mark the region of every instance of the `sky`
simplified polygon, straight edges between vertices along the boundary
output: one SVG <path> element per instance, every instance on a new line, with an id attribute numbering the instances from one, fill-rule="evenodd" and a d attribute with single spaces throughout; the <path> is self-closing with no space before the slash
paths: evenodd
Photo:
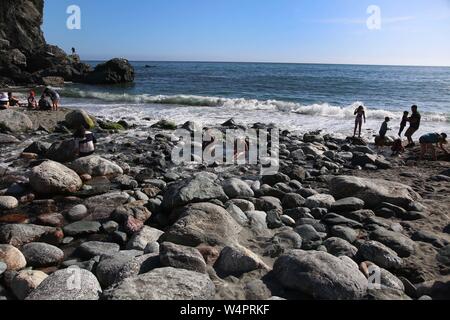
<path id="1" fill-rule="evenodd" d="M 45 0 L 44 31 L 48 43 L 59 45 L 68 52 L 74 46 L 84 60 L 103 60 L 121 56 L 136 61 L 217 61 L 361 64 L 450 66 L 450 0 L 243 0 Z M 78 5 L 81 13 L 81 29 L 67 29 L 67 21 L 70 16 L 66 9 L 71 5 Z M 379 9 L 379 20 L 375 10 L 368 12 L 368 7 L 374 5 Z"/>

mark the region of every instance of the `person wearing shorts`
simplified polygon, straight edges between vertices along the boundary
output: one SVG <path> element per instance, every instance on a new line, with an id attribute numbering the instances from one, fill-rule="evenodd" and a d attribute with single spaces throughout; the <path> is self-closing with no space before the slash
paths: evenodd
<path id="1" fill-rule="evenodd" d="M 437 160 L 437 157 L 435 145 L 439 147 L 445 154 L 448 154 L 448 151 L 444 148 L 444 144 L 447 144 L 447 135 L 444 133 L 438 134 L 440 133 L 430 133 L 420 137 L 419 141 L 421 146 L 421 151 L 420 160 L 423 160 L 427 152 L 431 149 L 434 162 L 435 161 Z"/>
<path id="2" fill-rule="evenodd" d="M 58 111 L 60 99 L 60 97 L 59 93 L 55 90 L 51 88 L 47 87 L 44 91 L 44 95 L 49 96 L 52 102 L 52 110 L 54 111 Z"/>
<path id="3" fill-rule="evenodd" d="M 405 148 L 410 148 L 415 146 L 415 144 L 412 138 L 413 135 L 419 130 L 421 122 L 421 116 L 416 105 L 411 106 L 412 113 L 411 117 L 408 118 L 408 122 L 411 124 L 405 134 L 408 140 L 408 144 Z"/>

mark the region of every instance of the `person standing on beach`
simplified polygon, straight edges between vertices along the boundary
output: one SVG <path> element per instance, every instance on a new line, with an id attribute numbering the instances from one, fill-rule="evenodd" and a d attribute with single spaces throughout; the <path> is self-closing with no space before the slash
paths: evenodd
<path id="1" fill-rule="evenodd" d="M 399 137 L 401 137 L 402 133 L 406 126 L 408 121 L 409 112 L 407 111 L 405 111 L 402 118 L 400 125 L 400 129 L 398 133 Z"/>
<path id="2" fill-rule="evenodd" d="M 446 138 L 447 140 L 447 135 L 444 133 L 438 134 L 440 133 L 430 133 L 420 137 L 419 142 L 420 140 L 421 150 L 420 160 L 423 160 L 425 155 L 428 151 L 430 148 L 432 152 L 433 160 L 436 161 L 437 157 L 435 145 L 439 147 L 445 154 L 448 154 L 448 151 L 444 148 L 443 144 L 447 144 Z"/>
<path id="3" fill-rule="evenodd" d="M 60 96 L 57 91 L 51 88 L 47 87 L 44 91 L 44 95 L 50 97 L 50 98 L 52 102 L 52 111 L 58 111 L 59 106 Z"/>
<path id="4" fill-rule="evenodd" d="M 355 122 L 355 126 L 353 138 L 354 137 L 355 137 L 359 126 L 359 133 L 358 137 L 361 137 L 361 134 L 363 121 L 363 119 L 365 124 L 366 122 L 366 118 L 365 111 L 363 106 L 359 106 L 355 111 L 354 114 L 356 117 Z"/>
<path id="5" fill-rule="evenodd" d="M 405 134 L 408 140 L 408 144 L 405 148 L 410 148 L 415 146 L 415 144 L 412 138 L 413 135 L 419 130 L 421 122 L 421 116 L 416 105 L 411 106 L 412 113 L 411 117 L 408 118 L 408 122 L 411 124 Z"/>

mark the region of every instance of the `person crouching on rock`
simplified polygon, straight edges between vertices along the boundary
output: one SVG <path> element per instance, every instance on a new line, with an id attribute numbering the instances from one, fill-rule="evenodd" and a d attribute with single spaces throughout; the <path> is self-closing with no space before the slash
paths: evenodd
<path id="1" fill-rule="evenodd" d="M 74 133 L 75 149 L 79 157 L 86 157 L 92 155 L 95 151 L 95 145 L 97 142 L 96 138 L 92 132 L 85 130 L 87 129 L 83 126 L 79 126 L 81 127 Z"/>
<path id="2" fill-rule="evenodd" d="M 48 97 L 47 96 L 43 94 L 40 99 L 38 103 L 38 106 L 39 110 L 46 111 L 51 110 L 52 108 L 51 102 L 50 102 Z"/>
<path id="3" fill-rule="evenodd" d="M 444 133 L 441 134 L 437 133 L 428 133 L 430 134 L 423 135 L 419 140 L 421 147 L 421 151 L 420 160 L 423 160 L 425 156 L 430 148 L 432 152 L 433 160 L 436 161 L 437 157 L 435 145 L 439 147 L 445 154 L 448 154 L 448 151 L 444 148 L 444 144 L 447 144 L 447 135 Z"/>
<path id="4" fill-rule="evenodd" d="M 392 152 L 392 156 L 396 156 L 404 152 L 405 150 L 404 146 L 403 148 L 403 143 L 401 139 L 396 139 L 393 144 L 391 148 Z"/>
<path id="5" fill-rule="evenodd" d="M 0 93 L 0 110 L 4 110 L 9 108 L 9 99 L 7 93 Z"/>
<path id="6" fill-rule="evenodd" d="M 36 99 L 36 95 L 34 91 L 30 91 L 29 96 L 27 100 L 28 104 L 28 108 L 31 109 L 37 109 L 38 105 L 38 103 Z"/>
<path id="7" fill-rule="evenodd" d="M 52 110 L 54 111 L 58 111 L 60 99 L 60 96 L 57 91 L 48 87 L 44 90 L 43 94 L 49 97 L 51 97 L 50 98 L 52 102 Z"/>

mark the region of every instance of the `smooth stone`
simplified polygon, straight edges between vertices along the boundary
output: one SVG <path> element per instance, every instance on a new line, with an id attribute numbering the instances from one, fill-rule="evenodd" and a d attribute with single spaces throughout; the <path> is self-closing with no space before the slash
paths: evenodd
<path id="1" fill-rule="evenodd" d="M 80 175 L 84 174 L 88 174 L 93 177 L 98 176 L 111 176 L 115 177 L 123 174 L 123 169 L 119 166 L 113 162 L 96 155 L 92 155 L 92 156 L 80 158 L 76 160 L 71 163 L 71 168 Z"/>
<path id="2" fill-rule="evenodd" d="M 0 243 L 10 244 L 16 247 L 20 247 L 25 244 L 32 242 L 38 241 L 42 239 L 50 240 L 54 241 L 59 239 L 58 236 L 59 236 L 58 231 L 56 228 L 31 224 L 7 224 L 3 225 L 0 225 Z"/>
<path id="3" fill-rule="evenodd" d="M 18 300 L 23 300 L 44 281 L 48 276 L 47 274 L 41 271 L 37 270 L 22 270 L 14 277 L 11 283 L 11 290 Z"/>
<path id="4" fill-rule="evenodd" d="M 31 187 L 37 192 L 43 194 L 56 194 L 73 193 L 79 190 L 82 186 L 82 182 L 77 173 L 61 164 L 53 161 L 46 161 L 32 169 L 29 178 Z"/>
<path id="5" fill-rule="evenodd" d="M 346 198 L 338 200 L 334 203 L 332 205 L 330 209 L 332 211 L 337 213 L 341 212 L 350 211 L 355 211 L 360 210 L 364 208 L 365 202 L 362 200 L 358 198 L 352 197 L 348 197 L 350 198 Z"/>
<path id="6" fill-rule="evenodd" d="M 377 228 L 376 230 L 370 233 L 370 239 L 375 240 L 382 243 L 390 248 L 396 252 L 401 258 L 408 257 L 413 254 L 414 254 L 415 250 L 415 245 L 414 241 L 400 233 L 387 230 L 383 228 Z"/>
<path id="7" fill-rule="evenodd" d="M 265 269 L 269 269 L 261 259 L 261 258 L 247 248 L 240 246 L 233 247 L 227 246 L 221 252 L 219 257 L 214 266 L 218 273 L 220 275 L 225 277 L 231 275 L 235 276 L 239 276 L 245 273 L 261 268 Z"/>
<path id="8" fill-rule="evenodd" d="M 66 215 L 69 220 L 74 221 L 79 221 L 83 219 L 89 215 L 87 207 L 82 204 L 79 204 L 69 209 Z"/>
<path id="9" fill-rule="evenodd" d="M 170 267 L 154 269 L 153 271 L 126 279 L 105 291 L 103 297 L 106 300 L 209 300 L 213 298 L 215 294 L 215 285 L 206 274 L 183 269 L 177 269 Z"/>
<path id="10" fill-rule="evenodd" d="M 165 267 L 169 267 L 180 268 L 184 269 L 198 272 L 202 273 L 206 273 L 206 263 L 203 257 L 199 251 L 195 248 L 183 246 L 167 242 L 165 242 L 160 245 L 160 252 L 159 254 L 161 265 Z"/>
<path id="11" fill-rule="evenodd" d="M 0 196 L 0 210 L 9 210 L 17 208 L 19 204 L 18 200 L 14 197 L 10 196 Z"/>
<path id="12" fill-rule="evenodd" d="M 177 214 L 180 218 L 162 235 L 160 241 L 165 241 L 188 246 L 197 246 L 201 244 L 218 245 L 223 244 L 225 245 L 235 243 L 238 235 L 242 228 L 231 216 L 225 209 L 216 205 L 209 203 L 196 203 L 177 210 Z"/>
<path id="13" fill-rule="evenodd" d="M 63 261 L 64 257 L 64 252 L 59 248 L 49 244 L 43 243 L 32 243 L 24 245 L 21 250 L 27 262 L 27 265 L 37 268 L 46 267 L 57 265 Z"/>
<path id="14" fill-rule="evenodd" d="M 147 226 L 144 226 L 141 230 L 136 233 L 131 237 L 126 246 L 126 247 L 129 251 L 131 249 L 144 250 L 149 243 L 152 243 L 158 241 L 158 240 L 164 232 L 158 229 Z"/>
<path id="15" fill-rule="evenodd" d="M 312 209 L 315 208 L 325 208 L 330 209 L 335 200 L 333 196 L 326 194 L 317 194 L 307 198 L 305 202 L 305 207 Z"/>
<path id="16" fill-rule="evenodd" d="M 363 259 L 368 260 L 383 268 L 388 269 L 398 269 L 402 267 L 403 261 L 397 254 L 397 253 L 381 243 L 376 241 L 366 241 L 360 246 L 357 255 Z"/>
<path id="17" fill-rule="evenodd" d="M 119 251 L 121 246 L 117 245 L 119 244 L 94 241 L 90 241 L 84 243 L 77 248 L 77 254 L 81 257 L 86 259 L 90 259 L 96 256 L 108 255 L 113 254 Z"/>
<path id="18" fill-rule="evenodd" d="M 246 198 L 255 196 L 253 191 L 247 183 L 239 179 L 235 178 L 230 178 L 232 179 L 224 180 L 222 183 L 222 187 L 226 195 L 230 198 Z"/>
<path id="19" fill-rule="evenodd" d="M 16 271 L 25 268 L 27 263 L 25 258 L 21 251 L 19 250 L 15 247 L 11 245 L 7 244 L 0 244 L 0 261 L 2 261 L 6 264 L 8 272 L 9 270 Z"/>
<path id="20" fill-rule="evenodd" d="M 93 234 L 100 232 L 101 225 L 99 222 L 95 221 L 78 221 L 68 225 L 63 228 L 64 232 L 65 235 L 72 236 L 79 236 Z"/>
<path id="21" fill-rule="evenodd" d="M 308 295 L 316 299 L 335 300 L 357 300 L 362 298 L 366 295 L 368 285 L 367 280 L 359 270 L 357 264 L 347 257 L 341 257 L 339 258 L 324 252 L 314 251 L 292 250 L 278 258 L 275 262 L 273 272 L 275 276 L 285 288 L 291 289 Z"/>
<path id="22" fill-rule="evenodd" d="M 49 276 L 34 290 L 27 296 L 26 300 L 47 300 L 51 301 L 66 300 L 98 300 L 102 291 L 101 287 L 96 277 L 89 271 L 75 267 L 69 267 L 69 268 L 57 271 Z"/>

